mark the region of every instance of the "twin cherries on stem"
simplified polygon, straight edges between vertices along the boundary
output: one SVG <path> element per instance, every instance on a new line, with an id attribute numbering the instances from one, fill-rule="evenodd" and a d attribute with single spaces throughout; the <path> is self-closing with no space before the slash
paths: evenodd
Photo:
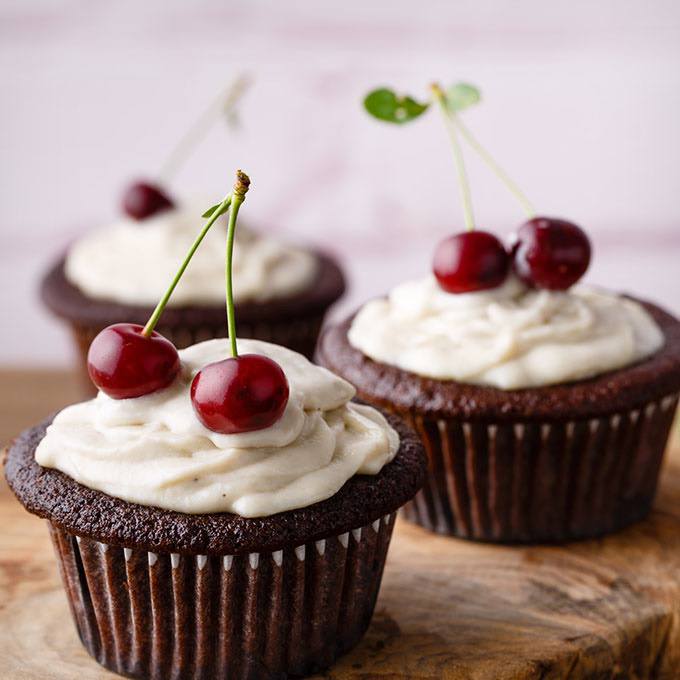
<path id="1" fill-rule="evenodd" d="M 231 357 L 205 366 L 194 377 L 191 386 L 192 405 L 199 420 L 210 430 L 224 434 L 247 432 L 270 426 L 282 416 L 289 398 L 289 386 L 284 372 L 277 363 L 265 356 L 257 354 L 238 354 L 237 348 L 232 280 L 233 245 L 238 212 L 250 185 L 249 177 L 239 169 L 233 190 L 222 202 L 209 209 L 203 216 L 209 218 L 194 242 L 170 285 L 145 326 L 128 323 L 118 323 L 105 328 L 94 339 L 88 351 L 88 372 L 95 385 L 113 399 L 136 398 L 168 387 L 182 370 L 178 350 L 170 341 L 154 330 L 177 284 L 204 237 L 220 216 L 229 212 L 227 238 L 226 271 L 226 296 L 228 329 Z M 139 220 L 173 204 L 152 185 L 136 184 L 129 188 L 123 201 L 128 214 L 136 213 Z"/>
<path id="2" fill-rule="evenodd" d="M 450 293 L 464 293 L 498 287 L 505 281 L 511 268 L 523 282 L 531 287 L 553 290 L 566 290 L 579 280 L 589 266 L 591 249 L 588 237 L 577 225 L 561 219 L 542 217 L 534 217 L 521 226 L 509 251 L 495 235 L 485 231 L 473 230 L 453 235 L 438 243 L 433 260 L 433 272 L 441 288 Z"/>
<path id="3" fill-rule="evenodd" d="M 591 248 L 588 237 L 580 227 L 565 220 L 536 216 L 530 202 L 515 183 L 463 123 L 458 114 L 463 110 L 479 102 L 481 98 L 478 88 L 465 83 L 458 83 L 445 90 L 435 83 L 430 88 L 432 99 L 422 103 L 409 96 L 399 96 L 389 88 L 379 88 L 369 93 L 364 100 L 364 106 L 368 113 L 382 121 L 399 125 L 410 122 L 425 113 L 435 101 L 440 109 L 450 138 L 457 170 L 467 231 L 455 234 L 441 241 L 435 251 L 432 269 L 440 287 L 447 292 L 457 294 L 495 288 L 503 283 L 512 269 L 523 282 L 531 287 L 553 290 L 566 290 L 585 274 L 590 262 Z M 459 136 L 471 146 L 518 200 L 530 219 L 518 229 L 515 241 L 509 249 L 493 234 L 475 229 L 471 197 Z"/>

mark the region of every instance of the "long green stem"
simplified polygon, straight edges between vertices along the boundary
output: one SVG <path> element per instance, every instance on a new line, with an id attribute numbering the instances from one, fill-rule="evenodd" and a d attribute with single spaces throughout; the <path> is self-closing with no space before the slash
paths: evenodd
<path id="1" fill-rule="evenodd" d="M 147 337 L 151 335 L 171 296 L 194 254 L 205 236 L 218 218 L 222 215 L 232 202 L 232 196 L 230 193 L 214 211 L 202 230 L 196 238 L 170 285 L 156 307 L 146 324 L 143 330 L 143 335 Z"/>
<path id="2" fill-rule="evenodd" d="M 248 176 L 238 169 L 236 182 L 233 189 L 228 225 L 225 274 L 226 284 L 226 303 L 227 317 L 231 354 L 235 359 L 238 355 L 236 335 L 235 310 L 233 296 L 232 265 L 234 240 L 238 213 L 241 205 L 245 200 L 245 195 L 248 190 L 250 183 Z"/>
<path id="3" fill-rule="evenodd" d="M 222 115 L 232 116 L 238 103 L 250 84 L 250 79 L 246 74 L 241 74 L 211 102 L 210 106 L 204 111 L 174 147 L 163 165 L 159 174 L 160 179 L 167 183 L 186 162 L 193 151 L 205 137 L 215 121 Z"/>
<path id="4" fill-rule="evenodd" d="M 473 135 L 470 131 L 463 123 L 459 116 L 455 116 L 455 124 L 465 140 L 491 169 L 506 187 L 515 197 L 521 205 L 528 217 L 534 217 L 535 211 L 530 201 L 515 182 Z"/>
<path id="5" fill-rule="evenodd" d="M 475 223 L 469 184 L 465 167 L 464 159 L 459 141 L 455 124 L 450 115 L 446 103 L 444 93 L 437 84 L 432 84 L 431 90 L 440 107 L 445 125 L 451 141 L 459 179 L 459 185 L 462 199 L 465 223 L 468 231 L 472 231 L 475 227 Z"/>

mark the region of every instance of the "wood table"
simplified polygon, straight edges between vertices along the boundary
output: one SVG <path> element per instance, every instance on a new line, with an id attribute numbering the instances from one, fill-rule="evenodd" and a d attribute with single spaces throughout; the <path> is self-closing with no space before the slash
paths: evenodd
<path id="1" fill-rule="evenodd" d="M 667 460 L 654 513 L 646 521 L 609 538 L 556 547 L 499 547 L 437 537 L 402 521 L 398 522 L 373 623 L 362 643 L 326 674 L 332 678 L 446 678 L 452 680 L 489 680 L 613 678 L 680 678 L 680 445 Z M 89 658 L 79 643 L 61 589 L 45 524 L 22 510 L 3 482 L 0 491 L 0 679 L 27 680 L 50 678 L 88 680 L 114 677 Z M 0 372 L 0 440 L 5 442 L 25 425 L 34 423 L 59 406 L 76 398 L 77 390 L 73 376 L 64 372 Z"/>

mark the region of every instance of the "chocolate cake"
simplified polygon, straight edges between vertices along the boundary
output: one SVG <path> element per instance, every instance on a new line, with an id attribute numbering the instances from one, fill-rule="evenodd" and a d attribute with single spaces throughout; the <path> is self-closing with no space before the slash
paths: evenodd
<path id="1" fill-rule="evenodd" d="M 653 356 L 636 364 L 586 380 L 543 387 L 512 390 L 426 378 L 371 359 L 352 346 L 346 337 L 353 317 L 326 330 L 318 342 L 317 361 L 355 385 L 360 399 L 404 418 L 420 434 L 430 461 L 430 474 L 424 488 L 404 510 L 406 517 L 436 532 L 485 541 L 512 542 L 551 542 L 597 536 L 616 530 L 644 517 L 651 507 L 663 454 L 680 392 L 680 321 L 651 303 L 641 302 L 663 331 L 666 344 Z"/>
<path id="2" fill-rule="evenodd" d="M 4 472 L 13 491 L 29 511 L 47 519 L 76 626 L 85 647 L 104 666 L 126 676 L 159 680 L 171 677 L 216 678 L 275 678 L 306 674 L 326 668 L 339 655 L 356 644 L 368 626 L 376 600 L 396 512 L 421 486 L 426 465 L 419 440 L 397 417 L 388 418 L 402 439 L 398 455 L 375 476 L 354 476 L 331 498 L 313 505 L 264 518 L 247 519 L 229 513 L 190 515 L 129 503 L 86 488 L 57 470 L 40 467 L 34 460 L 34 452 L 50 420 L 25 432 L 8 449 Z"/>

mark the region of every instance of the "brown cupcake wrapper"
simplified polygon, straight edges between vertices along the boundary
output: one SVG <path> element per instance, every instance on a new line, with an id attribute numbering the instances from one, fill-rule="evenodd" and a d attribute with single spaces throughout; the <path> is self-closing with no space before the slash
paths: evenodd
<path id="1" fill-rule="evenodd" d="M 238 327 L 239 337 L 256 339 L 284 346 L 302 354 L 311 360 L 313 356 L 317 340 L 325 315 L 325 310 L 322 314 L 283 321 L 260 322 L 249 324 L 239 322 Z M 174 344 L 179 350 L 203 341 L 226 336 L 226 327 L 223 323 L 218 326 L 204 324 L 197 326 L 164 326 L 161 322 L 155 329 Z M 82 387 L 85 394 L 89 396 L 96 394 L 96 388 L 92 385 L 87 372 L 87 354 L 92 340 L 106 326 L 100 325 L 88 326 L 71 323 L 71 331 L 77 348 Z"/>
<path id="2" fill-rule="evenodd" d="M 598 536 L 618 530 L 647 516 L 654 498 L 662 460 L 678 401 L 677 393 L 633 410 L 590 419 L 565 422 L 523 422 L 509 423 L 467 422 L 454 419 L 434 419 L 415 413 L 398 412 L 419 433 L 429 458 L 429 470 L 425 486 L 402 511 L 405 518 L 435 532 L 470 539 L 495 542 L 554 542 Z"/>
<path id="3" fill-rule="evenodd" d="M 376 601 L 395 518 L 394 512 L 353 531 L 273 552 L 238 555 L 189 555 L 174 553 L 156 553 L 110 545 L 76 536 L 48 522 L 65 588 L 79 635 L 87 651 L 104 667 L 129 677 L 155 679 L 269 678 L 308 674 L 325 668 L 359 641 L 369 624 Z"/>

